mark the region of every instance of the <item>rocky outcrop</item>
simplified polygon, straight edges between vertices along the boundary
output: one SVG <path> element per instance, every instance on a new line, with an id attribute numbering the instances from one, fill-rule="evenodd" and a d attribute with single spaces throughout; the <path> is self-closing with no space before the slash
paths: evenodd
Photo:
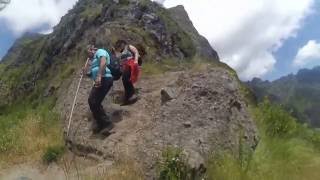
<path id="1" fill-rule="evenodd" d="M 157 4 L 150 1 L 113 1 L 111 0 L 103 2 L 97 0 L 93 1 L 82 0 L 64 17 L 53 33 L 49 38 L 50 44 L 48 53 L 55 55 L 63 52 L 67 52 L 71 49 L 77 47 L 79 42 L 90 43 L 94 37 L 106 47 L 110 48 L 114 42 L 119 38 L 125 39 L 134 44 L 143 44 L 147 50 L 150 57 L 160 56 L 165 57 L 171 56 L 179 58 L 189 58 L 193 56 L 195 52 L 195 48 L 189 36 L 170 16 L 169 12 Z M 187 51 L 185 48 L 189 48 Z"/>
<path id="2" fill-rule="evenodd" d="M 111 135 L 103 139 L 93 136 L 90 129 L 92 120 L 87 103 L 88 94 L 92 85 L 90 80 L 86 80 L 81 88 L 80 94 L 68 143 L 72 151 L 84 156 L 93 157 L 102 161 L 107 160 L 112 160 L 121 153 L 131 157 L 143 167 L 148 178 L 155 175 L 156 163 L 162 151 L 169 147 L 178 147 L 183 149 L 188 156 L 191 166 L 196 169 L 205 166 L 205 161 L 209 154 L 227 150 L 237 154 L 242 146 L 254 148 L 257 143 L 255 124 L 249 115 L 247 106 L 243 99 L 237 78 L 232 76 L 228 71 L 222 68 L 210 68 L 201 72 L 175 72 L 164 75 L 144 78 L 138 84 L 140 100 L 136 104 L 126 107 L 121 107 L 113 101 L 122 93 L 121 82 L 117 82 L 104 104 L 105 108 L 115 123 L 115 127 Z M 65 114 L 66 120 L 71 106 L 72 96 L 62 96 L 60 100 L 61 110 Z M 72 95 L 77 84 L 74 83 L 67 94 Z"/>
<path id="3" fill-rule="evenodd" d="M 201 36 L 193 25 L 193 24 L 188 15 L 188 14 L 182 5 L 180 5 L 169 9 L 169 11 L 172 17 L 179 25 L 182 28 L 189 34 L 193 41 L 195 45 L 197 50 L 197 54 L 201 57 L 203 57 L 207 59 L 214 59 L 219 60 L 219 57 L 217 52 L 213 49 L 208 41 L 205 37 Z"/>

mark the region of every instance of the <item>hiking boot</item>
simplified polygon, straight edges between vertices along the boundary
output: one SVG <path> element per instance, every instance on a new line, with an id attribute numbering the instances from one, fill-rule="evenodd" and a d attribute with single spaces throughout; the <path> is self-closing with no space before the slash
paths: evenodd
<path id="1" fill-rule="evenodd" d="M 108 136 L 112 134 L 111 130 L 114 128 L 114 127 L 113 123 L 110 123 L 109 125 L 101 130 L 99 134 L 103 135 L 104 136 Z"/>
<path id="2" fill-rule="evenodd" d="M 131 105 L 135 103 L 140 99 L 138 97 L 135 93 L 134 95 L 129 98 L 130 99 L 125 99 L 124 102 L 119 106 L 124 106 Z"/>
<path id="3" fill-rule="evenodd" d="M 113 127 L 113 123 L 109 121 L 105 122 L 107 121 L 103 121 L 103 123 L 97 123 L 93 128 L 93 133 L 96 134 L 100 133 L 101 131 L 105 129 L 110 129 L 110 131 Z"/>
<path id="4" fill-rule="evenodd" d="M 115 127 L 113 126 L 115 125 L 111 124 L 110 125 L 104 128 L 98 132 L 94 133 L 89 137 L 92 139 L 98 139 L 103 140 L 112 134 L 116 133 L 114 131 L 110 131 Z"/>
<path id="5" fill-rule="evenodd" d="M 93 133 L 93 134 L 97 134 L 102 130 L 101 126 L 97 125 L 94 125 L 92 129 Z"/>

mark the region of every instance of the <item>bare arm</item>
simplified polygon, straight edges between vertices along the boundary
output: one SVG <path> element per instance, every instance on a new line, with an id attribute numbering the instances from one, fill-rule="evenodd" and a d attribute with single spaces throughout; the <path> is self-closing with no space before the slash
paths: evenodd
<path id="1" fill-rule="evenodd" d="M 139 56 L 139 52 L 138 52 L 137 48 L 131 45 L 129 45 L 129 47 L 130 51 L 134 53 L 135 62 L 138 63 Z"/>
<path id="2" fill-rule="evenodd" d="M 107 62 L 106 61 L 106 57 L 102 57 L 101 56 L 99 69 L 97 77 L 95 81 L 95 86 L 97 87 L 101 86 L 101 80 L 103 75 L 104 75 L 106 67 Z"/>
<path id="3" fill-rule="evenodd" d="M 106 57 L 101 57 L 100 61 L 100 65 L 98 73 L 99 73 L 98 76 L 102 77 L 104 75 L 107 63 Z"/>

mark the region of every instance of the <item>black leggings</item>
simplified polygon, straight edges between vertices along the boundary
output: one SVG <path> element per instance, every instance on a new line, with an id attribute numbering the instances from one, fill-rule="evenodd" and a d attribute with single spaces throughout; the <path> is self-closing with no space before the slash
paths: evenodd
<path id="1" fill-rule="evenodd" d="M 122 80 L 125 92 L 125 101 L 127 101 L 134 95 L 135 91 L 135 89 L 132 82 L 130 80 L 131 76 L 131 72 L 130 68 L 127 68 L 122 74 Z"/>
<path id="2" fill-rule="evenodd" d="M 104 110 L 102 105 L 101 104 L 107 94 L 113 85 L 113 78 L 109 78 L 103 77 L 101 81 L 101 86 L 99 87 L 93 87 L 90 93 L 90 95 L 88 101 L 90 108 L 94 118 L 99 126 L 102 126 L 106 124 L 109 119 Z"/>

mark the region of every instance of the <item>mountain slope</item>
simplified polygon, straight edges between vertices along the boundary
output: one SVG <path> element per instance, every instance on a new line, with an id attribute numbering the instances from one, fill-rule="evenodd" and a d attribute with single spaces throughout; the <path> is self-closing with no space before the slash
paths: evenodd
<path id="1" fill-rule="evenodd" d="M 320 113 L 319 109 L 320 101 L 320 67 L 316 67 L 312 69 L 303 69 L 299 71 L 296 75 L 289 75 L 281 78 L 272 82 L 267 81 L 263 81 L 259 79 L 254 79 L 250 82 L 247 83 L 255 93 L 259 101 L 262 101 L 265 96 L 269 97 L 271 101 L 282 104 L 298 119 L 309 124 L 314 127 L 320 127 Z"/>
<path id="2" fill-rule="evenodd" d="M 53 33 L 46 35 L 37 35 L 34 37 L 26 36 L 17 41 L 14 47 L 10 49 L 8 55 L 3 58 L 0 67 L 0 74 L 6 74 L 6 76 L 1 76 L 0 82 L 1 96 L 2 99 L 1 104 L 9 104 L 22 97 L 36 96 L 40 94 L 44 95 L 51 89 L 58 90 L 62 82 L 84 63 L 86 53 L 85 46 L 90 43 L 95 43 L 106 48 L 111 48 L 117 39 L 125 39 L 133 44 L 143 48 L 147 53 L 144 59 L 145 62 L 158 62 L 165 59 L 188 60 L 192 59 L 196 54 L 200 54 L 214 61 L 219 61 L 218 56 L 211 53 L 215 51 L 207 44 L 206 48 L 210 50 L 208 54 L 198 52 L 196 45 L 198 40 L 192 38 L 190 34 L 183 29 L 171 16 L 169 11 L 147 0 L 123 0 L 119 1 L 107 0 L 81 0 L 62 18 L 60 23 L 54 29 Z"/>

